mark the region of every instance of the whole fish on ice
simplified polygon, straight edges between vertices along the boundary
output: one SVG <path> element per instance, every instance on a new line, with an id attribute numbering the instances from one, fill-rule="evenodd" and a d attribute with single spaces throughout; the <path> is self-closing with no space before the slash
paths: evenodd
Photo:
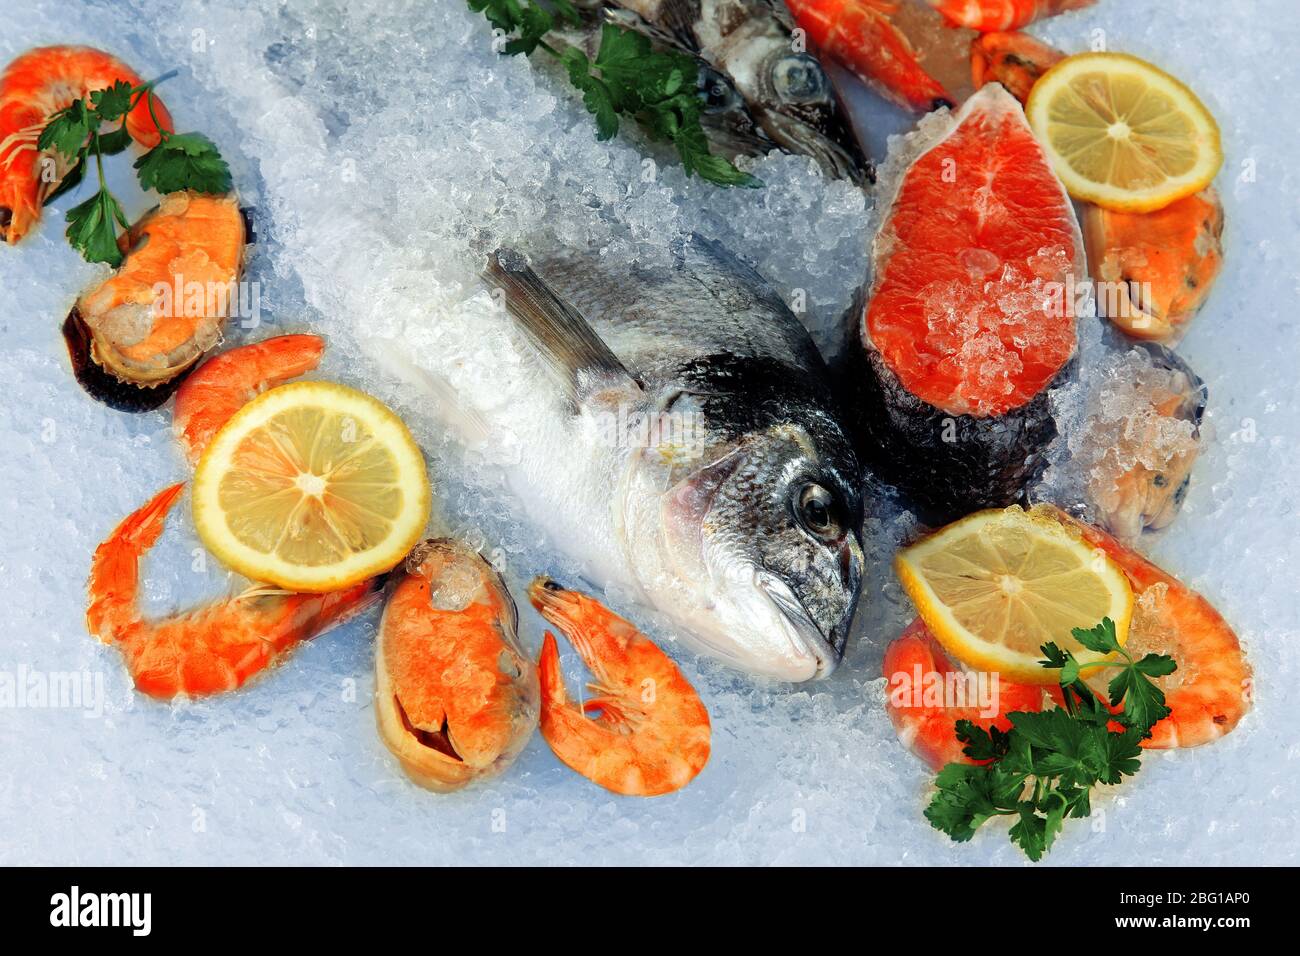
<path id="1" fill-rule="evenodd" d="M 695 236 L 664 266 L 615 267 L 594 256 L 566 253 L 528 263 L 517 252 L 498 250 L 484 275 L 504 302 L 509 319 L 491 307 L 473 328 L 475 379 L 465 378 L 465 363 L 447 363 L 433 371 L 450 375 L 460 413 L 444 416 L 473 442 L 515 450 L 506 475 L 532 521 L 548 532 L 553 544 L 582 563 L 593 584 L 622 587 L 672 619 L 699 648 L 747 672 L 796 682 L 828 675 L 839 662 L 858 595 L 861 571 L 859 468 L 826 379 L 826 369 L 803 326 L 755 272 L 719 248 Z M 379 352 L 392 368 L 409 372 L 415 367 L 408 342 Z M 481 346 L 493 317 L 507 329 L 499 345 Z M 434 321 L 432 335 L 454 335 L 456 317 Z M 445 390 L 416 375 L 434 389 L 430 404 L 448 408 Z"/>

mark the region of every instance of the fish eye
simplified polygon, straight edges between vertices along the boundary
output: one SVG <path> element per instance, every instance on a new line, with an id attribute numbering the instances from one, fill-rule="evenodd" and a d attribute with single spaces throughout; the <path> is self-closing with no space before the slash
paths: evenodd
<path id="1" fill-rule="evenodd" d="M 722 74 L 710 68 L 703 68 L 700 73 L 699 87 L 704 103 L 705 111 L 711 113 L 724 112 L 730 110 L 740 101 L 740 97 L 728 79 Z"/>
<path id="2" fill-rule="evenodd" d="M 840 508 L 833 494 L 821 485 L 809 482 L 800 489 L 797 499 L 797 512 L 800 522 L 809 532 L 818 537 L 829 540 L 839 537 L 843 531 L 843 527 Z"/>
<path id="3" fill-rule="evenodd" d="M 782 57 L 773 64 L 771 78 L 773 88 L 783 99 L 794 102 L 808 102 L 824 98 L 826 91 L 826 78 L 818 63 L 809 54 L 795 54 Z"/>

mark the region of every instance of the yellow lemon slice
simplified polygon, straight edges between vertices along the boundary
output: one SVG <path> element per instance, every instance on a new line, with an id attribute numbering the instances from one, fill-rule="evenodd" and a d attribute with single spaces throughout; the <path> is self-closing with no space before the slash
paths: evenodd
<path id="1" fill-rule="evenodd" d="M 1035 83 L 1026 105 L 1026 117 L 1071 196 L 1117 211 L 1146 212 L 1157 210 L 1207 187 L 1223 163 L 1219 129 L 1212 115 L 1190 89 L 1173 77 L 1145 61 L 1129 55 L 1113 53 L 1083 53 L 1062 59 Z"/>
<path id="2" fill-rule="evenodd" d="M 329 382 L 307 381 L 272 388 L 242 408 L 212 439 L 196 468 L 192 499 L 196 527 L 203 544 L 218 558 L 247 577 L 295 591 L 323 592 L 345 587 L 393 568 L 418 540 L 430 516 L 431 494 L 424 457 L 403 422 L 386 405 L 359 391 Z"/>
<path id="3" fill-rule="evenodd" d="M 1042 667 L 1040 646 L 1049 641 L 1073 652 L 1081 664 L 1103 660 L 1106 656 L 1086 650 L 1070 635 L 1073 628 L 1091 628 L 1107 616 L 1114 622 L 1119 643 L 1126 641 L 1135 599 L 1126 576 L 1115 563 L 1046 514 L 1014 507 L 977 512 L 897 552 L 894 569 L 925 623 L 952 656 L 974 668 L 995 671 L 1019 683 L 1055 684 L 1059 672 Z"/>

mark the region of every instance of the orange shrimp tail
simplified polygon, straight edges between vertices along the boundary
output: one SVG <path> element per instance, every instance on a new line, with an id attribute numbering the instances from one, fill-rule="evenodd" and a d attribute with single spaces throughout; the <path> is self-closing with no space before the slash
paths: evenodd
<path id="1" fill-rule="evenodd" d="M 232 349 L 207 361 L 188 377 L 176 393 L 173 417 L 173 428 L 191 466 L 196 464 L 203 451 L 216 433 L 240 408 L 262 391 L 313 370 L 318 366 L 325 348 L 325 340 L 317 335 L 293 334 L 274 337 L 260 342 Z"/>
<path id="2" fill-rule="evenodd" d="M 183 694 L 194 697 L 225 693 L 239 688 L 277 662 L 297 645 L 320 635 L 373 606 L 382 597 L 381 579 L 371 579 L 342 590 L 320 594 L 256 593 L 237 596 L 154 625 L 142 622 L 125 633 L 119 645 L 138 691 L 167 701 Z"/>
<path id="3" fill-rule="evenodd" d="M 94 92 L 111 86 L 119 80 L 139 87 L 143 80 L 123 62 L 109 54 L 88 47 L 54 46 L 30 50 L 16 58 L 0 77 L 0 237 L 11 245 L 16 243 L 39 221 L 42 204 L 68 171 L 66 160 L 49 152 L 42 154 L 37 149 L 38 136 L 51 115 Z M 149 103 L 143 96 L 126 117 L 126 128 L 133 139 L 146 149 L 157 145 L 161 137 L 158 128 L 173 131 L 171 116 L 156 96 Z M 58 175 L 45 174 L 50 161 Z"/>
<path id="4" fill-rule="evenodd" d="M 136 619 L 136 599 L 139 583 L 139 560 L 156 542 L 164 528 L 167 515 L 184 489 L 183 481 L 164 489 L 141 508 L 124 519 L 96 551 L 92 559 L 89 587 L 91 599 L 87 613 L 87 625 L 90 633 L 105 643 L 111 643 Z"/>
<path id="5" fill-rule="evenodd" d="M 973 87 L 978 90 L 989 82 L 1000 82 L 1023 106 L 1026 102 L 1033 86 L 1044 73 L 1063 58 L 1065 54 L 1026 34 L 1015 32 L 991 32 L 978 35 L 971 43 L 971 70 Z"/>
<path id="6" fill-rule="evenodd" d="M 897 4 L 880 0 L 785 0 L 797 25 L 803 29 L 814 46 L 892 100 L 907 108 L 922 112 L 955 104 L 952 95 L 921 66 L 915 49 L 888 17 Z"/>

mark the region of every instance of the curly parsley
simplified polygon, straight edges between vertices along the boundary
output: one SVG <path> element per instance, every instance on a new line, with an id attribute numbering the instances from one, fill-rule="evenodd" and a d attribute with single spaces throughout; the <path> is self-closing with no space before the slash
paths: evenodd
<path id="1" fill-rule="evenodd" d="M 1011 731 L 985 730 L 968 721 L 958 721 L 956 737 L 966 745 L 962 752 L 984 764 L 947 764 L 937 776 L 937 791 L 924 813 L 932 825 L 960 843 L 969 840 L 980 826 L 997 815 L 1014 819 L 1008 836 L 1031 860 L 1038 861 L 1051 847 L 1066 818 L 1083 818 L 1091 814 L 1090 794 L 1094 786 L 1116 784 L 1140 770 L 1141 740 L 1150 736 L 1151 728 L 1170 713 L 1162 691 L 1151 679 L 1173 673 L 1177 664 L 1166 655 L 1148 654 L 1136 661 L 1118 643 L 1113 621 L 1107 618 L 1094 628 L 1072 630 L 1072 635 L 1085 648 L 1117 657 L 1098 663 L 1080 664 L 1071 653 L 1050 642 L 1042 646 L 1044 667 L 1058 669 L 1065 708 L 1036 712 L 1010 712 Z M 1107 688 L 1111 708 L 1123 708 L 1113 714 L 1081 678 L 1082 671 L 1098 668 L 1117 668 Z"/>

